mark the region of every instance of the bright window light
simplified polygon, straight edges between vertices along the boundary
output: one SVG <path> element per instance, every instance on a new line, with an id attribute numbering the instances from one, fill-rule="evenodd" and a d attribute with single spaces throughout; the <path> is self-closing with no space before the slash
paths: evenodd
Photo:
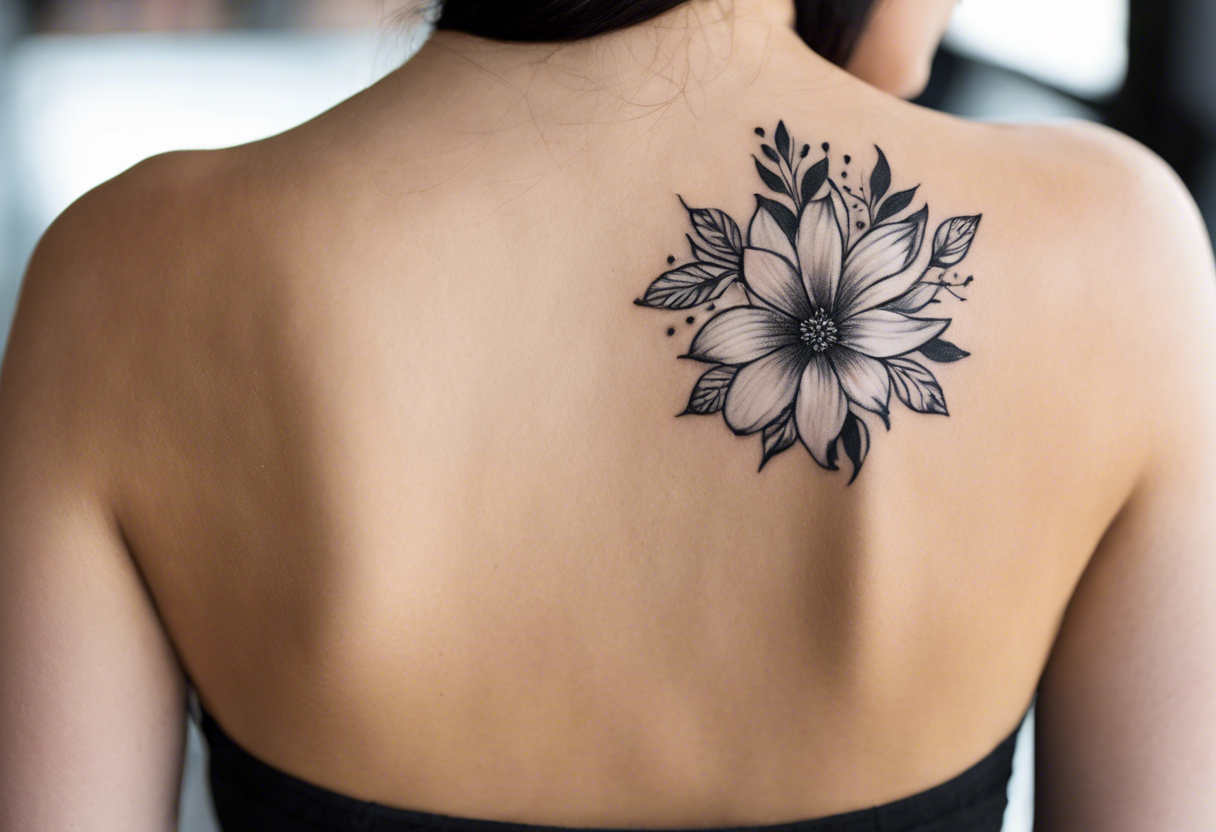
<path id="1" fill-rule="evenodd" d="M 1118 91 L 1126 75 L 1127 61 L 1128 0 L 962 0 L 956 9 L 945 41 L 948 46 L 961 54 L 1005 66 L 1083 97 L 1100 98 Z"/>
<path id="2" fill-rule="evenodd" d="M 344 33 L 163 35 L 51 36 L 29 38 L 19 44 L 10 61 L 13 138 L 19 194 L 35 225 L 44 226 L 80 195 L 146 157 L 169 150 L 225 147 L 273 135 L 311 118 L 378 79 L 401 62 L 407 51 L 392 37 L 373 31 Z"/>

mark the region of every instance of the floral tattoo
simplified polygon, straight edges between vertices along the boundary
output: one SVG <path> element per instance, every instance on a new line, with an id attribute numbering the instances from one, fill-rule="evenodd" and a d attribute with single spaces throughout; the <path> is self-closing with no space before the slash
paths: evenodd
<path id="1" fill-rule="evenodd" d="M 951 318 L 914 316 L 945 292 L 962 302 L 958 289 L 972 283 L 951 270 L 966 257 L 982 215 L 952 217 L 938 225 L 925 267 L 916 268 L 928 221 L 928 205 L 906 215 L 919 186 L 889 194 L 892 172 L 880 147 L 867 183 L 848 184 L 850 156 L 844 154 L 838 177 L 831 176 L 830 144 L 822 143 L 823 158 L 803 166 L 811 147 L 794 142 L 782 121 L 767 144 L 763 128 L 756 128 L 765 162 L 753 156 L 759 177 L 773 196 L 756 194 L 757 205 L 744 237 L 735 221 L 720 209 L 684 207 L 692 222 L 691 261 L 669 269 L 652 282 L 636 305 L 666 310 L 690 310 L 704 306 L 713 314 L 697 331 L 684 358 L 713 365 L 697 380 L 683 414 L 721 414 L 736 435 L 761 434 L 761 466 L 799 441 L 822 468 L 838 471 L 838 446 L 851 461 L 854 481 L 869 450 L 870 434 L 862 413 L 876 414 L 890 430 L 889 407 L 891 389 L 910 410 L 948 416 L 943 389 L 923 361 L 954 362 L 971 354 L 941 337 Z M 720 300 L 733 285 L 738 302 L 724 303 Z"/>

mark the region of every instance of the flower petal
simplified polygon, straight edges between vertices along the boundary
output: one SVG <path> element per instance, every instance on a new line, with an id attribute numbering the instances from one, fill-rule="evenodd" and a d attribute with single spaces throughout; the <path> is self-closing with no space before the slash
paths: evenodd
<path id="1" fill-rule="evenodd" d="M 885 308 L 904 313 L 914 313 L 920 311 L 932 301 L 940 287 L 940 283 L 930 282 L 917 282 L 908 291 L 885 304 Z"/>
<path id="2" fill-rule="evenodd" d="M 899 222 L 887 223 L 873 227 L 857 241 L 845 260 L 838 296 L 838 310 L 860 311 L 854 305 L 855 299 L 879 281 L 905 271 L 917 257 L 924 237 L 927 210 L 923 209 L 907 219 Z M 914 274 L 901 289 L 906 290 L 916 280 Z M 895 292 L 886 299 L 895 297 L 901 292 Z"/>
<path id="3" fill-rule="evenodd" d="M 801 440 L 818 463 L 825 468 L 836 468 L 828 460 L 828 448 L 840 434 L 847 414 L 847 400 L 836 373 L 823 353 L 817 353 L 804 369 L 799 385 L 795 407 L 795 419 Z"/>
<path id="4" fill-rule="evenodd" d="M 805 204 L 799 223 L 797 238 L 798 258 L 806 291 L 817 306 L 832 310 L 841 274 L 843 247 L 841 234 L 832 199 L 825 198 Z"/>
<path id="5" fill-rule="evenodd" d="M 743 364 L 751 362 L 781 347 L 799 341 L 798 322 L 784 315 L 761 307 L 739 306 L 722 311 L 709 320 L 695 336 L 689 350 L 688 356 L 703 361 L 726 364 Z"/>
<path id="6" fill-rule="evenodd" d="M 844 347 L 838 347 L 830 351 L 831 361 L 845 393 L 851 401 L 870 411 L 884 415 L 889 412 L 890 387 L 890 378 L 885 365 L 882 361 Z"/>
<path id="7" fill-rule="evenodd" d="M 929 319 L 913 318 L 898 312 L 881 309 L 873 309 L 852 316 L 841 323 L 839 341 L 841 345 L 876 358 L 883 358 L 902 354 L 916 349 L 942 332 L 950 324 L 950 319 Z"/>
<path id="8" fill-rule="evenodd" d="M 724 412 L 725 420 L 734 432 L 741 434 L 752 433 L 766 426 L 793 402 L 798 387 L 799 379 L 807 359 L 807 350 L 800 344 L 782 348 L 747 365 L 738 371 L 728 390 Z"/>
<path id="9" fill-rule="evenodd" d="M 863 311 L 881 306 L 909 291 L 919 280 L 921 273 L 918 268 L 910 267 L 894 275 L 871 283 L 865 288 L 860 290 L 840 311 L 840 317 L 845 318 Z"/>
<path id="10" fill-rule="evenodd" d="M 785 313 L 797 321 L 805 320 L 811 316 L 811 306 L 797 271 L 792 263 L 783 257 L 770 251 L 748 247 L 743 251 L 743 277 L 748 289 L 752 291 L 763 301 L 777 310 Z"/>
<path id="11" fill-rule="evenodd" d="M 797 256 L 788 236 L 782 229 L 772 214 L 763 205 L 759 205 L 751 221 L 748 231 L 748 246 L 768 250 L 780 255 L 791 262 L 796 262 Z"/>

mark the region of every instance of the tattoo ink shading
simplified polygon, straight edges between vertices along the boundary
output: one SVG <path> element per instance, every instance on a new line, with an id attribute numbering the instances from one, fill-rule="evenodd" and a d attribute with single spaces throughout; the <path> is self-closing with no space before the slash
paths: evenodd
<path id="1" fill-rule="evenodd" d="M 942 387 L 923 362 L 957 362 L 970 354 L 940 336 L 952 319 L 913 316 L 938 299 L 941 290 L 962 301 L 956 290 L 973 282 L 950 270 L 967 256 L 982 215 L 952 217 L 940 223 L 932 239 L 928 264 L 919 272 L 912 267 L 922 249 L 929 215 L 927 205 L 906 215 L 919 186 L 889 194 L 893 174 L 884 153 L 876 146 L 877 162 L 855 193 L 829 176 L 828 141 L 820 144 L 825 157 L 804 167 L 810 146 L 795 143 L 780 120 L 769 143 L 763 141 L 753 166 L 770 195 L 755 193 L 756 205 L 745 235 L 733 219 L 720 209 L 691 207 L 680 198 L 694 231 L 686 236 L 694 260 L 659 275 L 634 304 L 659 309 L 692 309 L 720 297 L 732 285 L 739 285 L 744 303 L 720 310 L 700 327 L 683 357 L 711 365 L 695 384 L 682 415 L 720 413 L 736 435 L 761 434 L 761 467 L 799 441 L 822 468 L 837 471 L 840 452 L 851 461 L 853 483 L 868 453 L 871 435 L 863 414 L 877 414 L 889 431 L 890 390 L 912 411 L 949 416 Z M 764 140 L 765 129 L 757 127 L 754 134 Z"/>

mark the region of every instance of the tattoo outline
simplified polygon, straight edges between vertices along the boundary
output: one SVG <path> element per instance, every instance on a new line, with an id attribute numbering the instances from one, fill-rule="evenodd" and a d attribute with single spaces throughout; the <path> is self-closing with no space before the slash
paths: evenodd
<path id="1" fill-rule="evenodd" d="M 724 306 L 701 325 L 683 357 L 712 365 L 696 383 L 681 415 L 722 413 L 727 426 L 737 435 L 762 434 L 760 469 L 799 440 L 820 467 L 835 471 L 841 449 L 853 465 L 849 485 L 855 480 L 869 451 L 870 433 L 862 413 L 877 414 L 889 431 L 890 390 L 911 410 L 948 416 L 944 394 L 932 371 L 912 355 L 940 363 L 957 361 L 971 354 L 940 337 L 952 319 L 913 317 L 946 291 L 960 301 L 967 299 L 954 290 L 971 284 L 972 276 L 953 283 L 946 276 L 968 253 L 983 215 L 955 216 L 938 224 L 925 268 L 916 270 L 929 216 L 927 204 L 903 218 L 920 185 L 889 194 L 892 172 L 881 147 L 864 185 L 839 184 L 831 174 L 830 144 L 822 143 L 823 158 L 803 168 L 811 145 L 798 146 L 780 120 L 771 143 L 760 143 L 765 162 L 753 155 L 757 175 L 773 196 L 755 193 L 756 206 L 745 237 L 736 222 L 720 209 L 691 207 L 679 196 L 694 230 L 686 235 L 693 261 L 663 271 L 634 304 L 664 310 L 688 310 L 720 299 L 731 285 L 739 287 L 743 303 Z M 845 155 L 839 178 L 845 179 L 852 156 Z"/>

